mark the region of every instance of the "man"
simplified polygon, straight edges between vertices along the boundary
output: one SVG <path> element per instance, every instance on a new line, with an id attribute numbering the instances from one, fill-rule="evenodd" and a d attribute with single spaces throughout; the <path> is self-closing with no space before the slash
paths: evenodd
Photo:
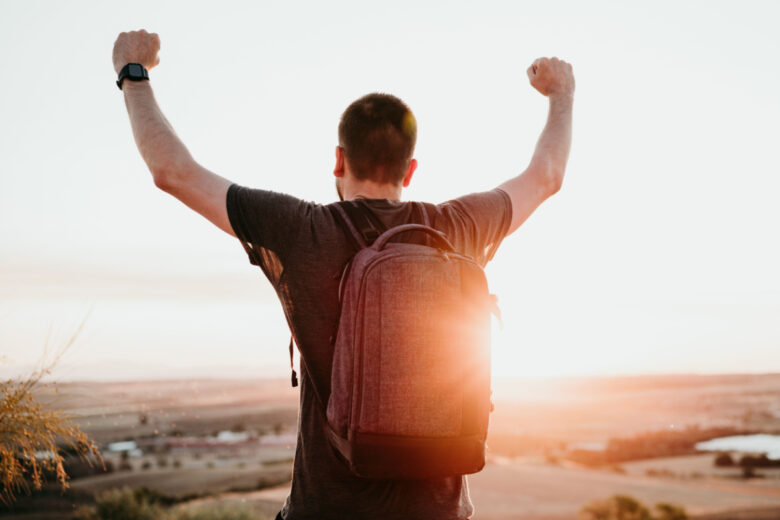
<path id="1" fill-rule="evenodd" d="M 237 186 L 195 162 L 156 104 L 149 81 L 137 65 L 133 71 L 125 65 L 136 63 L 149 70 L 158 64 L 159 36 L 141 31 L 120 34 L 114 45 L 113 62 L 120 79 L 136 143 L 154 178 L 155 184 L 242 242 L 252 263 L 261 267 L 278 294 L 301 355 L 301 376 L 299 430 L 290 495 L 277 518 L 290 520 L 309 519 L 466 519 L 473 513 L 465 477 L 391 481 L 362 479 L 352 475 L 325 437 L 325 413 L 323 405 L 328 400 L 333 349 L 331 340 L 338 323 L 338 287 L 340 271 L 355 252 L 355 247 L 334 216 L 332 205 L 313 204 L 287 195 Z M 445 203 L 418 205 L 400 202 L 402 189 L 408 186 L 418 164 L 413 157 L 417 125 L 409 108 L 393 95 L 371 94 L 354 102 L 341 117 L 334 173 L 339 196 L 387 228 L 404 223 L 425 221 L 446 234 L 455 247 L 484 266 L 504 237 L 515 231 L 544 200 L 560 189 L 570 147 L 574 80 L 571 65 L 556 58 L 539 58 L 527 70 L 532 86 L 549 98 L 549 117 L 527 170 L 492 191 L 468 195 Z"/>

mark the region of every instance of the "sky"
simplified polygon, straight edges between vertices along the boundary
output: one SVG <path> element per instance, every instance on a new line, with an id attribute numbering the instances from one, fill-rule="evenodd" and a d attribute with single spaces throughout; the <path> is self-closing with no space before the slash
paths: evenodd
<path id="1" fill-rule="evenodd" d="M 161 35 L 161 64 L 150 73 L 156 99 L 198 162 L 238 184 L 284 192 L 325 204 L 336 199 L 332 174 L 338 117 L 351 101 L 372 90 L 396 94 L 410 105 L 418 119 L 417 172 L 404 199 L 437 202 L 494 187 L 525 170 L 546 117 L 547 101 L 528 84 L 525 70 L 537 56 L 557 56 L 573 64 L 576 80 L 573 147 L 563 188 L 504 243 L 487 270 L 491 290 L 498 295 L 506 326 L 494 329 L 493 360 L 496 377 L 780 371 L 780 204 L 780 169 L 775 151 L 780 136 L 779 5 L 775 2 L 281 2 L 62 2 L 0 1 L 0 277 L 0 376 L 19 376 L 63 345 L 83 321 L 85 326 L 54 372 L 58 379 L 122 379 L 180 377 L 259 377 L 287 375 L 287 329 L 276 297 L 260 271 L 249 264 L 239 243 L 155 187 L 134 145 L 121 92 L 116 87 L 110 52 L 118 32 L 143 28 Z"/>

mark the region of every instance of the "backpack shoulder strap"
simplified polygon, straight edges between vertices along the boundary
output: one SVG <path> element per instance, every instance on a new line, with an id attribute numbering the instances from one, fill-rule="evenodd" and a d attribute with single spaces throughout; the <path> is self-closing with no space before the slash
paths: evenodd
<path id="1" fill-rule="evenodd" d="M 387 228 L 381 220 L 363 203 L 357 200 L 352 201 L 342 201 L 335 204 L 336 213 L 334 214 L 341 226 L 349 235 L 357 249 L 365 248 L 371 245 Z"/>
<path id="2" fill-rule="evenodd" d="M 364 236 L 369 244 L 371 244 L 383 233 L 387 230 L 387 226 L 374 214 L 364 201 L 358 199 L 351 202 L 355 213 L 350 213 L 354 221 L 357 216 L 359 222 L 362 221 L 365 227 Z M 348 213 L 351 210 L 347 209 Z"/>
<path id="3" fill-rule="evenodd" d="M 423 224 L 428 227 L 431 227 L 430 219 L 426 208 L 424 202 L 415 202 L 414 205 L 415 208 L 420 215 Z"/>
<path id="4" fill-rule="evenodd" d="M 426 208 L 424 202 L 412 202 L 413 207 L 412 218 L 412 223 L 418 223 L 423 225 L 427 227 L 431 227 L 430 219 Z M 423 235 L 424 244 L 428 244 L 429 235 Z"/>
<path id="5" fill-rule="evenodd" d="M 331 207 L 335 209 L 333 215 L 342 228 L 358 250 L 368 247 L 363 235 L 356 227 L 343 206 L 344 202 L 339 202 L 332 205 Z"/>

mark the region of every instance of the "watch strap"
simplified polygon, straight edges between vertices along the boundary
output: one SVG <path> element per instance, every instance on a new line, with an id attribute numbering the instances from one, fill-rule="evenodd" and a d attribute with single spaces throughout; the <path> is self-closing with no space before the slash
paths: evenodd
<path id="1" fill-rule="evenodd" d="M 121 91 L 123 82 L 126 79 L 133 81 L 141 81 L 149 79 L 148 70 L 139 63 L 128 63 L 120 70 L 116 84 Z"/>

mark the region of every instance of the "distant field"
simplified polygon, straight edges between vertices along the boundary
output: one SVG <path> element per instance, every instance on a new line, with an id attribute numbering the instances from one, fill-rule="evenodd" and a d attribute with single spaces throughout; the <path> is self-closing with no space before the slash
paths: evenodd
<path id="1" fill-rule="evenodd" d="M 297 418 L 297 393 L 286 383 L 276 380 L 187 380 L 180 381 L 108 382 L 64 383 L 42 389 L 40 399 L 51 406 L 68 412 L 96 441 L 101 443 L 179 431 L 191 435 L 204 435 L 214 431 L 242 427 L 248 429 L 271 429 L 278 425 L 284 429 L 295 429 Z"/>
<path id="2" fill-rule="evenodd" d="M 737 469 L 714 469 L 711 454 L 626 462 L 607 470 L 580 468 L 550 455 L 550 449 L 570 443 L 600 443 L 614 437 L 628 437 L 644 431 L 719 426 L 766 432 L 780 432 L 780 374 L 719 376 L 663 376 L 497 381 L 494 386 L 495 412 L 491 418 L 491 434 L 528 438 L 515 460 L 494 455 L 485 470 L 471 478 L 471 495 L 477 509 L 476 519 L 572 520 L 583 505 L 618 493 L 629 494 L 650 505 L 661 501 L 681 504 L 698 517 L 707 520 L 780 520 L 780 470 L 759 470 L 761 478 L 744 480 Z M 209 436 L 223 430 L 294 434 L 297 421 L 297 392 L 284 380 L 196 380 L 100 383 L 68 383 L 45 389 L 38 397 L 56 408 L 65 410 L 99 443 L 167 436 Z M 290 473 L 292 445 L 272 454 L 268 448 L 251 448 L 245 453 L 150 453 L 129 460 L 133 469 L 77 479 L 72 483 L 75 490 L 92 492 L 126 485 L 151 487 L 171 496 L 208 495 L 178 507 L 198 508 L 214 502 L 235 501 L 251 504 L 261 519 L 279 509 L 287 492 Z M 118 467 L 118 453 L 108 458 Z M 160 455 L 169 459 L 165 466 L 159 464 Z"/>
<path id="3" fill-rule="evenodd" d="M 73 487 L 77 489 L 95 491 L 127 486 L 134 488 L 146 487 L 157 490 L 167 495 L 178 497 L 202 493 L 206 490 L 215 493 L 231 491 L 250 491 L 262 487 L 272 486 L 290 481 L 290 465 L 287 463 L 264 468 L 258 466 L 248 467 L 230 466 L 196 469 L 158 469 L 130 472 L 115 472 L 110 474 L 83 478 L 73 482 Z"/>
<path id="4" fill-rule="evenodd" d="M 773 486 L 767 487 L 737 480 L 657 478 L 578 468 L 559 467 L 537 463 L 510 463 L 488 466 L 484 471 L 471 478 L 471 495 L 478 512 L 478 517 L 485 520 L 524 519 L 572 519 L 583 505 L 596 498 L 606 498 L 617 493 L 630 495 L 650 505 L 660 502 L 669 502 L 683 505 L 690 513 L 698 514 L 759 507 L 780 509 L 780 480 L 773 479 Z M 665 464 L 657 460 L 660 467 Z"/>
<path id="5" fill-rule="evenodd" d="M 768 432 L 780 432 L 780 374 L 710 376 L 670 375 L 600 378 L 569 378 L 498 380 L 494 382 L 495 411 L 491 417 L 491 430 L 500 433 L 521 433 L 569 442 L 603 440 L 616 436 L 626 436 L 643 431 L 682 427 L 695 424 L 704 427 L 723 425 Z M 295 429 L 298 392 L 285 380 L 202 380 L 89 383 L 64 383 L 44 389 L 40 397 L 54 407 L 68 411 L 100 442 L 175 430 L 195 434 L 242 425 L 268 428 L 276 423 Z M 140 414 L 148 416 L 147 424 L 139 424 Z"/>
<path id="6" fill-rule="evenodd" d="M 691 424 L 703 427 L 724 426 L 767 432 L 780 432 L 780 374 L 757 374 L 753 375 L 666 375 L 626 377 L 568 378 L 533 380 L 499 380 L 494 383 L 495 412 L 491 417 L 491 431 L 520 433 L 568 441 L 603 441 L 610 437 L 622 437 L 649 430 L 679 429 Z"/>

